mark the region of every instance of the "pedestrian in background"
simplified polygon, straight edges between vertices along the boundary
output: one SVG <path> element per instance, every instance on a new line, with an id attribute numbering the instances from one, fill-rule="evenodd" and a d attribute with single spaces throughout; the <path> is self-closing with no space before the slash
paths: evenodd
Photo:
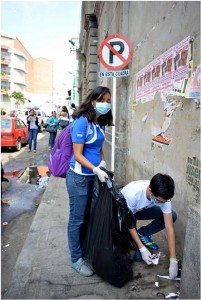
<path id="1" fill-rule="evenodd" d="M 74 120 L 71 126 L 71 133 L 73 145 L 73 155 L 70 162 L 70 166 L 66 178 L 66 183 L 69 196 L 70 210 L 68 228 L 68 241 L 71 257 L 72 266 L 81 276 L 89 276 L 93 275 L 93 272 L 88 264 L 85 262 L 81 248 L 80 235 L 84 227 L 84 218 L 87 206 L 89 204 L 92 197 L 94 181 L 94 175 L 98 176 L 101 182 L 104 182 L 107 175 L 100 167 L 106 167 L 104 154 L 102 146 L 105 139 L 105 125 L 112 125 L 113 121 L 111 109 L 111 95 L 110 90 L 106 87 L 100 86 L 91 91 L 91 92 L 83 103 L 78 107 L 74 113 Z"/>
<path id="2" fill-rule="evenodd" d="M 33 140 L 34 148 L 34 153 L 36 152 L 37 144 L 37 137 L 39 129 L 38 118 L 35 113 L 34 109 L 31 109 L 29 112 L 29 116 L 27 118 L 28 129 L 29 135 L 29 148 L 28 152 L 31 152 L 32 148 L 32 142 Z"/>
<path id="3" fill-rule="evenodd" d="M 52 111 L 52 116 L 48 119 L 47 124 L 48 126 L 52 127 L 52 132 L 49 132 L 50 136 L 49 137 L 49 147 L 52 149 L 53 148 L 57 133 L 57 131 L 59 128 L 59 119 L 57 118 L 56 111 Z"/>
<path id="4" fill-rule="evenodd" d="M 66 106 L 62 106 L 62 109 L 60 113 L 59 124 L 62 130 L 67 126 L 69 125 L 69 114 L 68 110 Z"/>
<path id="5" fill-rule="evenodd" d="M 154 242 L 150 236 L 166 228 L 170 255 L 169 274 L 170 279 L 174 279 L 177 275 L 178 271 L 178 263 L 176 257 L 175 235 L 173 222 L 175 222 L 177 218 L 176 212 L 172 210 L 172 206 L 171 199 L 174 195 L 175 186 L 174 181 L 169 175 L 158 173 L 150 180 L 142 180 L 134 181 L 126 185 L 121 191 L 126 200 L 128 207 L 134 215 L 137 220 L 152 220 L 151 223 L 136 230 L 135 228 L 129 230 L 130 235 L 140 249 L 135 252 L 134 259 L 136 261 L 140 261 L 144 260 L 147 264 L 152 264 L 151 254 L 149 250 L 158 250 L 158 245 Z"/>
<path id="6" fill-rule="evenodd" d="M 72 116 L 76 108 L 75 104 L 73 103 L 72 102 L 71 107 L 69 111 L 69 119 L 70 123 L 72 123 L 74 119 L 73 118 Z"/>

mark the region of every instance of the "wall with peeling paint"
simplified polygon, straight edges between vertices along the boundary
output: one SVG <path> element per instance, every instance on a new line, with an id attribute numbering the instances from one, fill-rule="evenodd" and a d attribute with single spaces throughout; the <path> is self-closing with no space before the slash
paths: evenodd
<path id="1" fill-rule="evenodd" d="M 184 239 L 188 210 L 188 204 L 198 204 L 197 193 L 186 178 L 187 172 L 188 158 L 200 159 L 199 154 L 200 129 L 199 124 L 200 108 L 196 108 L 195 100 L 177 96 L 164 95 L 157 91 L 152 101 L 144 103 L 136 100 L 136 76 L 138 72 L 160 55 L 189 36 L 193 39 L 193 72 L 200 63 L 199 58 L 200 42 L 199 38 L 200 2 L 171 2 L 167 1 L 151 2 L 126 2 L 116 2 L 104 2 L 98 22 L 98 35 L 101 43 L 105 37 L 116 33 L 126 35 L 133 44 L 134 54 L 133 59 L 127 67 L 130 71 L 130 77 L 117 79 L 117 115 L 115 133 L 116 137 L 115 146 L 115 178 L 120 187 L 133 180 L 148 179 L 158 172 L 166 173 L 174 178 L 176 186 L 175 196 L 173 200 L 173 207 L 179 215 L 177 222 L 176 230 L 179 235 L 178 246 L 181 253 L 184 245 Z M 164 132 L 166 138 L 172 141 L 168 146 L 151 142 L 154 134 L 158 134 L 160 130 Z M 100 83 L 112 87 L 112 78 L 96 79 Z M 111 141 L 111 132 L 107 129 L 107 139 Z M 99 63 L 100 70 L 105 70 Z"/>
<path id="2" fill-rule="evenodd" d="M 200 168 L 200 104 L 193 99 L 165 93 L 156 92 L 152 100 L 144 103 L 136 99 L 136 85 L 137 73 L 162 54 L 189 36 L 193 39 L 193 60 L 192 73 L 200 63 L 200 2 L 180 1 L 175 2 L 165 1 L 150 2 L 138 1 L 103 1 L 94 3 L 94 13 L 97 17 L 99 46 L 106 37 L 115 34 L 122 34 L 129 38 L 133 46 L 134 52 L 133 59 L 125 69 L 130 69 L 130 76 L 126 78 L 117 78 L 117 107 L 115 127 L 115 179 L 120 187 L 134 180 L 149 179 L 158 172 L 166 173 L 173 177 L 176 187 L 175 197 L 172 201 L 173 207 L 177 212 L 178 218 L 175 225 L 178 251 L 182 255 L 184 247 L 184 237 L 186 233 L 187 220 L 193 224 L 189 212 L 194 208 L 199 208 Z M 106 85 L 112 89 L 112 78 L 98 78 L 98 71 L 106 71 L 98 60 L 97 64 L 98 68 L 96 78 L 97 84 Z M 161 131 L 170 143 L 167 145 L 152 142 L 152 137 Z M 111 130 L 106 129 L 106 139 L 111 143 Z M 199 236 L 199 228 L 195 228 Z"/>

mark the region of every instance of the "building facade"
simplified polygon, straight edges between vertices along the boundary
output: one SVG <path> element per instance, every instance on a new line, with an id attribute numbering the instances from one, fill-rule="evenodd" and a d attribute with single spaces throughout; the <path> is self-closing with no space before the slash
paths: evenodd
<path id="1" fill-rule="evenodd" d="M 42 57 L 34 59 L 33 70 L 33 79 L 34 77 L 33 84 L 33 91 L 34 97 L 33 101 L 34 101 L 36 105 L 38 105 L 45 102 L 52 103 L 53 97 L 53 63 L 52 61 Z"/>
<path id="2" fill-rule="evenodd" d="M 26 91 L 32 94 L 33 90 L 33 71 L 32 73 L 33 65 L 33 59 L 25 48 L 17 38 L 10 36 L 1 36 L 1 101 L 2 101 L 1 105 L 7 109 L 15 109 L 15 104 L 14 100 L 9 96 L 15 91 L 23 93 L 25 95 L 26 103 L 27 105 L 30 101 L 30 99 L 26 97 Z"/>
<path id="3" fill-rule="evenodd" d="M 199 299 L 200 247 L 200 227 L 199 223 L 200 215 L 200 121 L 200 94 L 198 90 L 200 74 L 200 2 L 176 2 L 162 1 L 158 2 L 122 1 L 84 1 L 82 5 L 82 17 L 80 35 L 80 101 L 86 96 L 89 91 L 99 85 L 109 86 L 113 94 L 113 79 L 105 77 L 99 79 L 98 72 L 107 70 L 100 62 L 98 53 L 101 44 L 108 36 L 119 34 L 128 38 L 132 45 L 134 53 L 131 61 L 124 69 L 128 69 L 131 74 L 127 77 L 116 78 L 115 156 L 114 161 L 115 179 L 119 186 L 123 186 L 132 180 L 149 179 L 156 173 L 166 173 L 174 178 L 176 189 L 172 207 L 177 211 L 178 217 L 175 227 L 176 231 L 178 252 L 183 256 L 183 266 L 182 297 L 186 299 Z M 110 146 L 112 134 L 111 130 L 106 128 L 106 143 Z M 171 69 L 167 70 L 170 62 Z M 197 80 L 197 87 L 193 84 Z M 191 281 L 191 288 L 187 283 Z M 193 262 L 196 267 L 192 268 Z M 157 75 L 157 65 L 159 70 Z"/>
<path id="4" fill-rule="evenodd" d="M 1 35 L 1 106 L 8 112 L 11 110 L 22 109 L 23 107 L 37 105 L 44 103 L 46 101 L 52 101 L 53 87 L 53 62 L 48 60 L 44 58 L 33 59 L 31 55 L 17 37 L 6 35 Z M 15 99 L 10 96 L 14 91 L 23 93 L 25 100 L 24 105 L 16 106 Z"/>

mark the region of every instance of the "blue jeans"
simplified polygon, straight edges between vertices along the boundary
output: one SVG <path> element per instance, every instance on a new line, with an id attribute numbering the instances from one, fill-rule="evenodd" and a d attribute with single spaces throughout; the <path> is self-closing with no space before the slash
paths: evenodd
<path id="1" fill-rule="evenodd" d="M 138 229 L 138 233 L 143 234 L 141 235 L 149 236 L 161 231 L 162 230 L 165 228 L 164 220 L 162 211 L 159 207 L 155 206 L 152 207 L 147 209 L 144 209 L 134 214 L 136 220 L 153 220 L 152 222 L 147 225 L 142 227 Z M 175 222 L 177 218 L 177 215 L 175 211 L 172 211 L 173 222 Z"/>
<path id="2" fill-rule="evenodd" d="M 49 145 L 51 148 L 55 145 L 54 144 L 56 138 L 57 132 L 50 132 L 49 141 Z"/>
<path id="3" fill-rule="evenodd" d="M 70 212 L 69 216 L 68 229 L 68 245 L 70 250 L 72 263 L 76 262 L 80 258 L 83 256 L 81 245 L 81 237 L 82 231 L 84 226 L 83 225 L 85 217 L 86 217 L 87 205 L 90 205 L 93 191 L 94 181 L 94 176 L 89 176 L 81 175 L 77 174 L 70 169 L 69 169 L 66 176 L 66 184 L 69 196 Z"/>
<path id="4" fill-rule="evenodd" d="M 31 150 L 32 146 L 32 140 L 34 143 L 34 150 L 36 150 L 37 144 L 37 139 L 38 129 L 30 129 L 29 132 L 29 150 Z"/>

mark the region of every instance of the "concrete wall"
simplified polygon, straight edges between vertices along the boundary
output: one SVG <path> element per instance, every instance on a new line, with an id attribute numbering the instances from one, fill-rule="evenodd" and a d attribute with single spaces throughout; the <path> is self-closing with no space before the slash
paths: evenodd
<path id="1" fill-rule="evenodd" d="M 173 208 L 177 211 L 178 219 L 175 226 L 176 230 L 178 252 L 183 256 L 184 242 L 184 237 L 191 240 L 190 232 L 186 231 L 187 221 L 191 216 L 189 207 L 199 210 L 200 168 L 200 107 L 196 107 L 195 100 L 179 96 L 163 95 L 159 91 L 155 94 L 152 100 L 144 103 L 136 98 L 136 74 L 159 56 L 189 36 L 193 39 L 193 72 L 200 63 L 200 2 L 177 2 L 161 1 L 157 2 L 125 1 L 90 2 L 91 13 L 97 16 L 99 46 L 105 38 L 113 34 L 122 34 L 128 37 L 133 46 L 134 52 L 133 58 L 127 67 L 130 71 L 130 77 L 117 79 L 117 108 L 115 126 L 115 179 L 120 187 L 134 180 L 149 179 L 158 172 L 170 174 L 175 180 L 176 190 L 173 202 Z M 167 146 L 157 144 L 152 142 L 153 132 L 167 125 L 165 121 L 169 122 L 166 133 L 171 143 Z M 112 78 L 99 78 L 96 83 L 106 85 L 112 89 Z M 165 109 L 165 103 L 175 107 L 168 117 Z M 192 219 L 191 224 L 195 236 L 199 236 L 199 228 L 194 226 L 194 219 Z M 199 238 L 194 238 L 191 244 L 200 249 Z M 97 65 L 97 72 L 105 70 L 98 60 Z M 111 143 L 111 132 L 108 128 L 106 136 Z M 85 13 L 87 13 L 87 5 L 84 1 Z M 98 78 L 96 73 L 93 78 Z M 88 57 L 86 55 L 86 66 Z M 194 288 L 197 282 L 194 281 Z"/>
<path id="2" fill-rule="evenodd" d="M 176 191 L 172 207 L 176 209 L 179 216 L 176 230 L 182 238 L 185 234 L 185 232 L 189 202 L 197 205 L 198 199 L 194 200 L 196 195 L 191 186 L 186 182 L 187 166 L 187 159 L 194 157 L 199 158 L 199 139 L 200 135 L 199 124 L 200 109 L 197 110 L 194 99 L 188 99 L 178 96 L 170 97 L 170 101 L 176 102 L 179 106 L 175 110 L 170 119 L 170 125 L 167 131 L 172 141 L 168 147 L 161 147 L 152 143 L 152 132 L 153 128 L 161 126 L 164 122 L 164 102 L 161 98 L 161 94 L 157 93 L 152 101 L 142 103 L 136 100 L 136 74 L 148 64 L 167 50 L 181 41 L 189 35 L 194 39 L 194 52 L 193 56 L 194 68 L 199 64 L 199 47 L 200 43 L 199 36 L 200 3 L 196 2 L 124 2 L 105 2 L 98 25 L 98 35 L 100 43 L 105 39 L 105 34 L 111 35 L 117 33 L 126 35 L 133 44 L 134 51 L 134 55 L 132 60 L 128 67 L 131 75 L 127 78 L 121 79 L 117 79 L 117 102 L 116 137 L 115 160 L 115 177 L 120 186 L 134 180 L 151 178 L 157 172 L 167 173 L 174 178 L 176 186 Z M 183 249 L 185 239 L 181 238 L 178 242 L 178 248 Z M 112 87 L 112 79 L 107 78 L 107 85 Z M 145 116 L 147 116 L 146 120 L 142 121 Z"/>

